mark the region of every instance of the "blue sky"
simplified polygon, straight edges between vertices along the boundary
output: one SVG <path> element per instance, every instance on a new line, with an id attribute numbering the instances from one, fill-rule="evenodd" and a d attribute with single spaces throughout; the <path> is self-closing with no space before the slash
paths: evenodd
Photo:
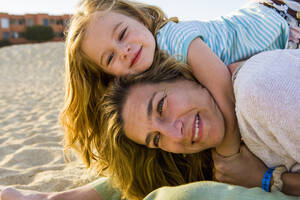
<path id="1" fill-rule="evenodd" d="M 246 0 L 140 0 L 143 2 L 156 5 L 162 8 L 164 12 L 166 12 L 169 17 L 173 16 L 177 16 L 181 20 L 204 19 L 208 19 L 227 14 L 231 11 L 240 7 L 248 1 Z M 0 0 L 0 12 L 7 12 L 13 14 L 36 13 L 48 13 L 53 15 L 58 14 L 73 13 L 75 7 L 79 0 Z"/>

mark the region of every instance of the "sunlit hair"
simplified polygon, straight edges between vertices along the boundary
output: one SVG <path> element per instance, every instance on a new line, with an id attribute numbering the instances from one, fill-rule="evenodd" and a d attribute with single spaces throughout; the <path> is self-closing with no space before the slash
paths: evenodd
<path id="1" fill-rule="evenodd" d="M 94 14 L 99 11 L 103 12 L 112 11 L 118 12 L 136 19 L 141 22 L 155 35 L 161 26 L 170 20 L 166 16 L 160 9 L 154 6 L 123 0 L 82 0 L 79 4 L 77 10 L 71 19 L 67 33 L 66 41 L 65 60 L 66 89 L 65 100 L 65 105 L 61 113 L 61 120 L 65 133 L 65 144 L 66 150 L 73 148 L 79 152 L 83 158 L 85 163 L 89 168 L 93 155 L 92 150 L 89 144 L 89 139 L 98 134 L 100 129 L 97 116 L 94 114 L 94 110 L 102 95 L 109 83 L 113 80 L 113 76 L 104 73 L 99 66 L 88 57 L 82 50 L 82 43 L 86 35 L 88 25 L 92 17 L 98 16 Z"/>
<path id="2" fill-rule="evenodd" d="M 124 196 L 130 199 L 141 199 L 154 190 L 163 186 L 178 185 L 201 180 L 211 180 L 212 176 L 212 162 L 209 150 L 198 153 L 186 155 L 170 153 L 159 149 L 152 149 L 145 146 L 137 144 L 126 137 L 124 133 L 124 121 L 121 115 L 123 107 L 132 87 L 138 84 L 143 84 L 175 81 L 179 79 L 187 79 L 192 81 L 196 81 L 192 75 L 187 65 L 163 54 L 158 56 L 152 68 L 141 75 L 125 77 L 117 79 L 113 85 L 109 87 L 103 98 L 103 103 L 98 105 L 102 109 L 101 116 L 101 135 L 94 137 L 92 143 L 98 153 L 99 159 L 95 164 L 96 168 L 99 173 L 103 173 L 111 177 L 113 184 L 121 189 Z"/>

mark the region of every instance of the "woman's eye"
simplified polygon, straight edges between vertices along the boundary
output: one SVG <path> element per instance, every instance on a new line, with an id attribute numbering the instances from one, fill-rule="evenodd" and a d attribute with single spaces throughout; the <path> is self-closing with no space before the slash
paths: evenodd
<path id="1" fill-rule="evenodd" d="M 161 133 L 159 133 L 155 135 L 153 139 L 153 143 L 155 147 L 158 147 L 159 146 L 160 134 Z"/>
<path id="2" fill-rule="evenodd" d="M 157 113 L 159 113 L 160 117 L 162 115 L 165 98 L 168 96 L 166 95 L 162 97 L 157 106 Z"/>
<path id="3" fill-rule="evenodd" d="M 122 40 L 123 39 L 125 34 L 127 30 L 127 28 L 125 28 L 121 33 L 119 37 L 119 40 Z"/>
<path id="4" fill-rule="evenodd" d="M 109 65 L 110 64 L 112 59 L 113 59 L 114 53 L 111 53 L 108 58 L 107 61 L 107 65 Z"/>

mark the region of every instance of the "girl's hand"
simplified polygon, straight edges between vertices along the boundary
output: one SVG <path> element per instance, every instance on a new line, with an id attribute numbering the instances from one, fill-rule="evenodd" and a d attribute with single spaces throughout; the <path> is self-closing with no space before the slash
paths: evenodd
<path id="1" fill-rule="evenodd" d="M 248 187 L 260 187 L 265 172 L 266 172 L 267 168 L 261 160 L 257 158 L 254 154 L 251 153 L 245 145 L 241 145 L 240 152 L 232 156 L 228 157 L 223 157 L 217 154 L 215 150 L 212 151 L 212 154 L 214 162 L 214 176 L 216 180 L 222 182 L 237 185 Z"/>

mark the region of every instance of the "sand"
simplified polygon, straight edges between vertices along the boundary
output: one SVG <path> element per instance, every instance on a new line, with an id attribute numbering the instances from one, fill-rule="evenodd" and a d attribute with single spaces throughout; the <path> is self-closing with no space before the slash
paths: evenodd
<path id="1" fill-rule="evenodd" d="M 62 143 L 63 135 L 63 131 L 58 119 L 59 113 L 63 105 L 64 91 L 64 42 L 50 42 L 52 43 L 17 45 L 8 47 L 0 48 L 0 187 L 11 186 L 21 189 L 25 189 L 36 190 L 45 192 L 60 191 L 89 183 L 93 178 L 88 175 L 84 166 L 77 161 L 70 163 L 66 163 L 63 158 L 63 147 Z"/>

